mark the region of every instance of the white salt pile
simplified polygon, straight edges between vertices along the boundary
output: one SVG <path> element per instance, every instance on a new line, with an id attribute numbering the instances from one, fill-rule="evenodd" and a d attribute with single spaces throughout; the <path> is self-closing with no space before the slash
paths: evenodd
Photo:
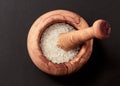
<path id="1" fill-rule="evenodd" d="M 54 63 L 58 63 L 56 64 L 67 62 L 71 60 L 71 59 L 77 55 L 79 48 L 77 48 L 67 51 L 65 51 L 57 46 L 58 36 L 62 33 L 74 30 L 76 29 L 68 24 L 64 23 L 57 23 L 55 24 L 54 24 L 47 28 L 42 35 L 40 46 L 45 57 Z"/>

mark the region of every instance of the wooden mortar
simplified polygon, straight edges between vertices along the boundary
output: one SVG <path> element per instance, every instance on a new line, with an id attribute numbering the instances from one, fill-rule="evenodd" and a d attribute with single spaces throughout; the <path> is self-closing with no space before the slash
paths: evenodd
<path id="1" fill-rule="evenodd" d="M 40 45 L 40 41 L 42 34 L 46 28 L 53 24 L 60 22 L 64 22 L 69 24 L 76 28 L 78 30 L 82 30 L 88 28 L 88 24 L 87 23 L 82 17 L 75 13 L 69 11 L 63 10 L 56 10 L 47 13 L 39 17 L 34 23 L 30 29 L 29 34 L 28 32 L 27 46 L 29 54 L 34 64 L 41 70 L 47 73 L 48 74 L 59 76 L 62 75 L 67 75 L 77 71 L 87 62 L 90 56 L 92 51 L 93 41 L 92 37 L 86 40 L 83 40 L 82 43 L 81 48 L 78 54 L 73 59 L 68 62 L 63 63 L 59 64 L 56 64 L 47 59 L 43 54 Z M 59 47 L 60 46 L 62 45 L 58 43 Z M 67 50 L 66 48 L 65 50 Z M 83 35 L 84 37 L 84 34 Z"/>

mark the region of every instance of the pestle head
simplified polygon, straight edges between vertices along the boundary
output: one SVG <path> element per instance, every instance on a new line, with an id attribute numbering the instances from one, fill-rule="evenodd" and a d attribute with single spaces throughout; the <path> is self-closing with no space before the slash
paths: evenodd
<path id="1" fill-rule="evenodd" d="M 93 25 L 94 26 L 92 26 L 94 31 L 94 35 L 96 38 L 103 39 L 108 38 L 110 34 L 111 30 L 110 25 L 107 21 L 100 19 L 98 20 L 96 20 Z"/>

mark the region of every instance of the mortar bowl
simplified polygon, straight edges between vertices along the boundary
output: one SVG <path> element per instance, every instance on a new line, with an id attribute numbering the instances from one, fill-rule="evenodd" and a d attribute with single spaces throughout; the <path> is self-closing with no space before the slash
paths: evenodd
<path id="1" fill-rule="evenodd" d="M 79 15 L 73 12 L 65 10 L 56 10 L 45 13 L 41 16 L 35 21 L 30 29 L 29 34 L 28 32 L 27 44 L 28 52 L 33 62 L 39 69 L 48 74 L 58 76 L 64 75 L 68 75 L 77 71 L 87 62 L 90 57 L 91 53 L 92 53 L 93 39 L 91 39 L 82 44 L 80 49 L 78 53 L 73 59 L 68 62 L 66 62 L 58 64 L 52 62 L 45 57 L 42 52 L 40 45 L 40 41 L 42 34 L 47 28 L 48 27 L 53 24 L 62 22 L 65 23 L 69 24 L 77 29 L 77 30 L 87 28 L 88 26 L 87 22 Z"/>

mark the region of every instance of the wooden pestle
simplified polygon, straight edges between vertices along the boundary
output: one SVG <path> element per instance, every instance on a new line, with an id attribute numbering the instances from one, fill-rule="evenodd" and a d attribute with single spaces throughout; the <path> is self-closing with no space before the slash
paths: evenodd
<path id="1" fill-rule="evenodd" d="M 107 21 L 100 19 L 98 20 L 96 20 L 91 27 L 88 27 L 88 28 L 75 31 L 68 32 L 60 34 L 58 38 L 58 47 L 59 47 L 67 51 L 85 42 L 88 40 L 92 39 L 93 38 L 103 39 L 108 38 L 111 31 L 111 29 L 109 23 Z"/>

